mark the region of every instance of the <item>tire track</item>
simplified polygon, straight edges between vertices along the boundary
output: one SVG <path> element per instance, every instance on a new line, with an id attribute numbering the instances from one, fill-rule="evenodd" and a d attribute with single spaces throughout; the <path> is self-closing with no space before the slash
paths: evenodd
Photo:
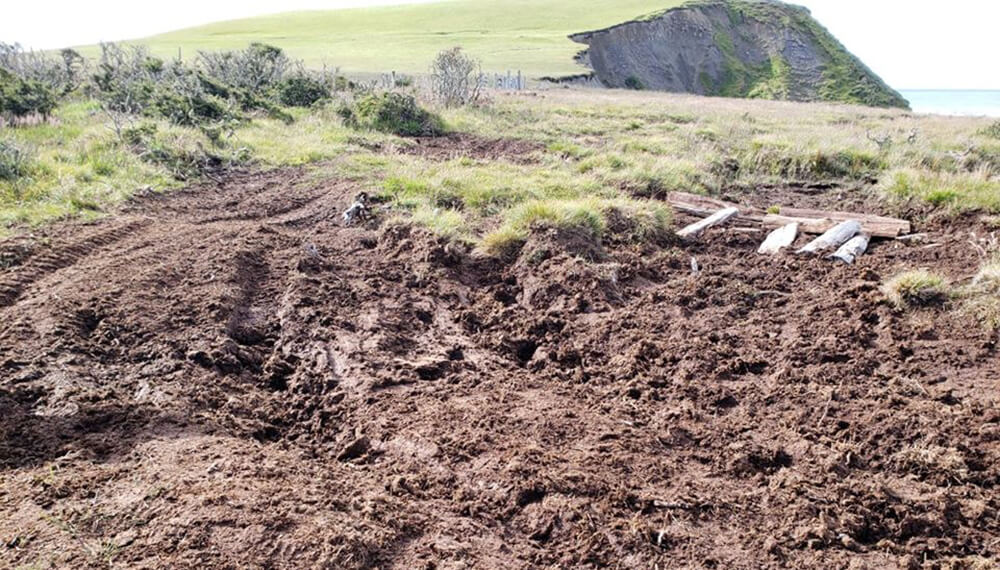
<path id="1" fill-rule="evenodd" d="M 75 240 L 71 243 L 61 244 L 33 257 L 25 264 L 18 267 L 0 279 L 0 307 L 9 307 L 17 301 L 29 286 L 50 274 L 73 265 L 95 252 L 112 245 L 138 232 L 152 223 L 150 219 L 140 219 L 125 222 L 115 227 L 98 232 L 84 238 Z"/>

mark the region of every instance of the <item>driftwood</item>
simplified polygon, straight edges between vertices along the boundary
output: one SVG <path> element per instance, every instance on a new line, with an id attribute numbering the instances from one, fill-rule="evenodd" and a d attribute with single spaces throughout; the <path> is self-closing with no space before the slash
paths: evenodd
<path id="1" fill-rule="evenodd" d="M 896 238 L 902 235 L 909 234 L 911 230 L 911 223 L 905 220 L 872 215 L 793 208 L 783 208 L 780 214 L 767 214 L 762 221 L 763 225 L 768 228 L 780 227 L 789 223 L 798 222 L 803 233 L 816 234 L 822 234 L 841 223 L 852 220 L 860 222 L 863 232 L 872 236 L 887 238 Z"/>
<path id="2" fill-rule="evenodd" d="M 799 224 L 793 222 L 771 232 L 767 237 L 758 250 L 758 254 L 764 254 L 773 255 L 778 253 L 783 249 L 791 246 L 794 242 L 798 235 L 799 229 Z"/>
<path id="3" fill-rule="evenodd" d="M 859 234 L 840 247 L 835 253 L 830 256 L 831 259 L 838 260 L 850 265 L 854 263 L 856 259 L 866 252 L 871 238 L 866 234 Z"/>
<path id="4" fill-rule="evenodd" d="M 855 220 L 861 223 L 863 232 L 875 237 L 894 238 L 908 234 L 912 231 L 911 223 L 901 219 L 874 215 L 799 208 L 781 208 L 779 214 L 772 214 L 758 208 L 746 207 L 704 196 L 681 192 L 670 192 L 667 197 L 667 201 L 677 211 L 705 218 L 722 209 L 737 207 L 740 211 L 736 219 L 742 222 L 758 223 L 769 229 L 781 228 L 791 223 L 800 223 L 799 231 L 808 234 L 822 234 L 844 221 Z"/>
<path id="5" fill-rule="evenodd" d="M 843 222 L 832 228 L 796 252 L 802 254 L 814 254 L 837 248 L 849 240 L 861 231 L 861 223 L 855 220 Z"/>
<path id="6" fill-rule="evenodd" d="M 705 230 L 714 226 L 722 224 L 739 214 L 739 208 L 731 207 L 719 211 L 708 217 L 677 232 L 677 235 L 683 238 L 690 238 L 698 236 Z"/>

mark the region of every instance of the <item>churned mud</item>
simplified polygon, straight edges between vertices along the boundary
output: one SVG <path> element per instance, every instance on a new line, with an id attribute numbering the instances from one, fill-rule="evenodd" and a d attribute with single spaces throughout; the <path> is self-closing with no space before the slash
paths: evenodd
<path id="1" fill-rule="evenodd" d="M 223 182 L 136 200 L 120 214 L 97 223 L 52 225 L 32 240 L 2 243 L 0 273 L 0 567 L 61 568 L 882 568 L 989 567 L 1000 548 L 1000 367 L 995 338 L 947 305 L 898 314 L 882 301 L 879 285 L 898 269 L 927 266 L 958 280 L 973 275 L 981 260 L 966 231 L 936 231 L 923 243 L 880 242 L 854 267 L 789 256 L 762 258 L 753 254 L 763 235 L 729 229 L 711 230 L 696 244 L 579 244 L 575 237 L 540 231 L 513 262 L 490 261 L 417 229 L 376 219 L 358 227 L 342 227 L 340 216 L 358 190 L 343 182 L 312 183 L 297 171 L 233 175 Z"/>

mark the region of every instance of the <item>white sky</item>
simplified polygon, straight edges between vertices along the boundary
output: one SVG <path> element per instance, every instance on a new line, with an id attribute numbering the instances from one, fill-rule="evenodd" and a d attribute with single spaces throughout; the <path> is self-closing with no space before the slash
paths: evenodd
<path id="1" fill-rule="evenodd" d="M 950 0 L 945 4 L 923 0 L 796 0 L 798 4 L 806 5 L 846 46 L 896 88 L 1000 89 L 1000 0 Z M 136 0 L 4 0 L 0 13 L 0 40 L 43 49 L 135 38 L 209 22 L 291 10 L 318 9 L 424 2 L 429 0 L 175 0 L 164 2 Z"/>

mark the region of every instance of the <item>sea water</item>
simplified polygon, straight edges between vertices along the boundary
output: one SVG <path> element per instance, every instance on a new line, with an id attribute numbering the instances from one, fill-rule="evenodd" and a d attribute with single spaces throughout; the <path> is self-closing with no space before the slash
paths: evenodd
<path id="1" fill-rule="evenodd" d="M 901 94 L 908 100 L 914 112 L 966 116 L 981 116 L 1000 117 L 1000 90 L 900 90 Z"/>

